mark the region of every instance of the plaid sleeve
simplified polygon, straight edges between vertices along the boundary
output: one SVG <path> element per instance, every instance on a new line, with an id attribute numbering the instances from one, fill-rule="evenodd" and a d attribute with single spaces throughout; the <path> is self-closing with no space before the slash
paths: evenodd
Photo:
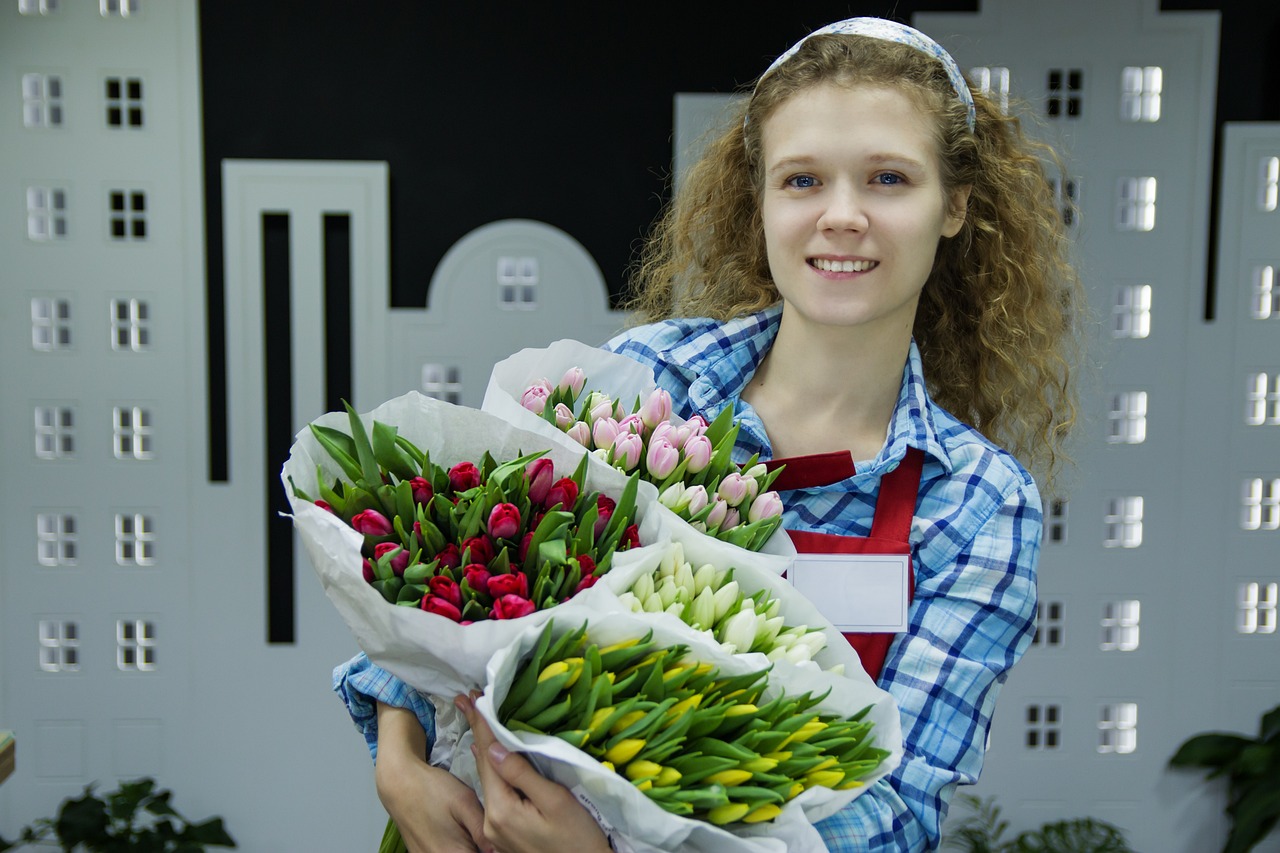
<path id="1" fill-rule="evenodd" d="M 944 498 L 932 490 L 924 494 L 916 519 L 925 521 L 925 537 L 917 552 L 917 583 L 908 632 L 893 643 L 879 683 L 896 698 L 901 714 L 905 753 L 901 765 L 842 811 L 817 824 L 830 851 L 913 851 L 937 848 L 949 798 L 957 784 L 973 784 L 981 768 L 987 732 L 999 687 L 1030 642 L 1036 607 L 1035 565 L 1039 550 L 1042 520 L 1038 493 L 1028 481 L 1017 482 L 1006 495 L 999 494 L 1004 472 L 985 471 L 961 476 L 963 494 Z M 989 458 L 984 464 L 1004 468 Z"/>
<path id="2" fill-rule="evenodd" d="M 434 739 L 434 708 L 424 696 L 395 676 L 373 664 L 364 654 L 360 654 L 335 668 L 333 674 L 333 688 L 345 704 L 355 726 L 363 734 L 372 759 L 377 760 L 377 703 L 408 709 L 414 712 L 427 734 L 428 744 Z"/>

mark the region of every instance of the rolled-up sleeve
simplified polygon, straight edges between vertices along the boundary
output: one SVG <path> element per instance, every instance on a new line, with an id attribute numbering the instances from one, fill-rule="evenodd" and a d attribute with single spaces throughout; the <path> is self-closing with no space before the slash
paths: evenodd
<path id="1" fill-rule="evenodd" d="M 345 704 L 354 724 L 364 737 L 372 758 L 377 761 L 377 703 L 412 710 L 425 730 L 429 743 L 434 740 L 434 708 L 423 695 L 389 672 L 375 665 L 362 653 L 337 667 L 333 671 L 333 689 Z"/>

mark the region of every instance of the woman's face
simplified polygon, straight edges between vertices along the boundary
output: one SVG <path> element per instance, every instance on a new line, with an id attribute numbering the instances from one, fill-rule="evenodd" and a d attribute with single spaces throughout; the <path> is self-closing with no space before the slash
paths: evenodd
<path id="1" fill-rule="evenodd" d="M 779 106 L 762 125 L 764 184 L 761 207 L 769 267 L 788 313 L 812 327 L 835 326 L 910 335 L 920 291 L 931 270 L 939 238 L 954 236 L 962 226 L 967 187 L 948 195 L 943 188 L 932 121 L 905 93 L 893 88 L 823 84 L 799 92 Z"/>

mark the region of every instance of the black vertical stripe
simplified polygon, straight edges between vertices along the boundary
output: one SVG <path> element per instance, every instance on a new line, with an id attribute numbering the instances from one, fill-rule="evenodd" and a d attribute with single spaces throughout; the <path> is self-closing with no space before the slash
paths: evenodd
<path id="1" fill-rule="evenodd" d="M 294 536 L 291 521 L 279 514 L 289 511 L 289 504 L 278 475 L 288 456 L 292 441 L 292 399 L 290 257 L 289 214 L 264 212 L 262 218 L 264 396 L 263 405 L 267 469 L 264 473 L 268 512 L 266 568 L 267 574 L 267 642 L 272 643 L 293 643 L 295 639 Z"/>
<path id="2" fill-rule="evenodd" d="M 325 405 L 326 411 L 342 411 L 342 400 L 351 401 L 352 393 L 351 264 L 351 217 L 349 213 L 325 213 L 323 219 L 324 259 Z"/>

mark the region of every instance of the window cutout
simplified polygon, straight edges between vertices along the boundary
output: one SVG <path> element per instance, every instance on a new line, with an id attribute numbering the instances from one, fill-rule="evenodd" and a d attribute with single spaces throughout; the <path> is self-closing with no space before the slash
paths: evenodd
<path id="1" fill-rule="evenodd" d="M 460 404 L 462 389 L 462 385 L 460 381 L 460 372 L 458 367 L 438 364 L 424 364 L 421 373 L 422 393 L 427 396 L 442 400 L 454 404 Z"/>
<path id="2" fill-rule="evenodd" d="M 977 67 L 970 69 L 970 78 L 974 86 L 982 93 L 986 95 L 998 104 L 1001 112 L 1008 112 L 1010 85 L 1010 73 L 1008 67 Z"/>
<path id="3" fill-rule="evenodd" d="M 118 513 L 115 517 L 115 541 L 116 563 L 122 566 L 151 566 L 155 563 L 154 542 L 155 531 L 151 517 L 146 515 Z"/>
<path id="4" fill-rule="evenodd" d="M 1064 225 L 1070 230 L 1076 223 L 1078 218 L 1081 178 L 1067 176 L 1056 178 L 1053 182 L 1055 197 Z"/>
<path id="5" fill-rule="evenodd" d="M 1113 395 L 1111 409 L 1109 413 L 1109 431 L 1107 441 L 1113 444 L 1139 444 L 1145 442 L 1147 417 L 1147 392 L 1143 391 L 1119 392 Z"/>
<path id="6" fill-rule="evenodd" d="M 62 298 L 33 297 L 31 301 L 32 335 L 32 347 L 39 351 L 50 351 L 69 348 L 71 344 L 70 301 Z"/>
<path id="7" fill-rule="evenodd" d="M 1272 582 L 1250 582 L 1240 584 L 1238 590 L 1237 632 L 1243 634 L 1275 634 L 1277 629 L 1277 601 L 1279 584 Z"/>
<path id="8" fill-rule="evenodd" d="M 1259 204 L 1261 211 L 1270 212 L 1277 210 L 1277 203 L 1280 198 L 1280 157 L 1265 157 L 1261 162 L 1261 169 L 1259 193 Z"/>
<path id="9" fill-rule="evenodd" d="M 126 17 L 137 14 L 140 10 L 140 0 L 100 0 L 100 12 L 103 17 Z"/>
<path id="10" fill-rule="evenodd" d="M 117 620 L 117 667 L 123 671 L 150 671 L 155 669 L 156 662 L 155 647 L 156 630 L 153 622 L 145 620 Z"/>
<path id="11" fill-rule="evenodd" d="M 1035 750 L 1059 749 L 1061 734 L 1061 719 L 1060 706 L 1056 704 L 1031 704 L 1026 707 L 1025 719 L 1026 723 L 1025 736 L 1026 748 Z"/>
<path id="12" fill-rule="evenodd" d="M 1259 477 L 1245 480 L 1243 489 L 1242 506 L 1242 529 L 1251 531 L 1280 529 L 1280 478 L 1271 479 L 1268 483 L 1264 478 Z"/>
<path id="13" fill-rule="evenodd" d="M 108 127 L 117 128 L 140 128 L 144 125 L 143 82 L 141 78 L 131 77 L 108 77 L 104 79 L 106 122 Z"/>
<path id="14" fill-rule="evenodd" d="M 37 73 L 27 73 L 22 75 L 23 111 L 24 126 L 28 128 L 41 128 L 58 127 L 63 124 L 63 89 L 60 76 Z"/>
<path id="15" fill-rule="evenodd" d="M 1157 122 L 1161 116 L 1162 68 L 1158 66 L 1125 67 L 1122 72 L 1121 119 L 1131 122 Z"/>
<path id="16" fill-rule="evenodd" d="M 1261 319 L 1280 318 L 1280 288 L 1276 288 L 1276 280 L 1275 267 L 1271 265 L 1263 265 L 1255 268 L 1253 275 L 1253 298 L 1251 302 L 1251 312 L 1254 319 Z"/>
<path id="17" fill-rule="evenodd" d="M 1120 179 L 1118 186 L 1116 228 L 1123 231 L 1152 231 L 1155 225 L 1157 182 L 1155 177 L 1130 177 Z"/>
<path id="18" fill-rule="evenodd" d="M 497 259 L 497 276 L 499 303 L 500 307 L 507 310 L 531 310 L 537 307 L 537 287 L 539 279 L 538 258 L 531 256 L 514 257 L 504 256 Z"/>
<path id="19" fill-rule="evenodd" d="M 117 351 L 141 351 L 151 348 L 151 328 L 149 307 L 146 301 L 134 298 L 111 299 L 110 307 L 111 317 L 111 347 Z"/>
<path id="20" fill-rule="evenodd" d="M 38 513 L 36 518 L 37 538 L 37 558 L 40 565 L 50 567 L 76 565 L 78 536 L 75 516 L 61 513 Z"/>
<path id="21" fill-rule="evenodd" d="M 48 672 L 74 672 L 79 670 L 79 650 L 78 625 L 75 621 L 52 619 L 39 621 L 39 658 L 41 670 Z"/>
<path id="22" fill-rule="evenodd" d="M 1114 338 L 1137 339 L 1145 339 L 1150 335 L 1152 288 L 1149 284 L 1120 286 L 1117 290 L 1112 312 L 1113 316 L 1112 332 Z"/>
<path id="23" fill-rule="evenodd" d="M 1067 540 L 1067 528 L 1069 504 L 1066 500 L 1056 499 L 1049 502 L 1048 537 L 1049 542 L 1057 544 L 1064 544 Z"/>
<path id="24" fill-rule="evenodd" d="M 1138 709 L 1136 703 L 1116 703 L 1102 706 L 1098 722 L 1099 736 L 1098 753 L 1129 754 L 1136 749 L 1136 730 Z"/>
<path id="25" fill-rule="evenodd" d="M 153 425 L 150 410 L 139 407 L 118 407 L 113 408 L 113 430 L 114 450 L 116 458 L 129 458 L 143 460 L 153 458 Z"/>
<path id="26" fill-rule="evenodd" d="M 138 190 L 111 190 L 109 194 L 109 232 L 111 239 L 119 241 L 130 240 L 145 240 L 147 235 L 147 205 L 145 192 Z"/>
<path id="27" fill-rule="evenodd" d="M 1266 425 L 1280 425 L 1280 373 L 1270 376 L 1264 372 L 1249 375 L 1247 383 L 1245 421 L 1249 426 Z"/>
<path id="28" fill-rule="evenodd" d="M 1109 501 L 1105 520 L 1106 534 L 1103 545 L 1109 548 L 1135 548 L 1140 546 L 1142 542 L 1143 510 L 1144 499 L 1139 496 L 1114 498 Z"/>
<path id="29" fill-rule="evenodd" d="M 1140 601 L 1136 600 L 1118 600 L 1104 603 L 1101 621 L 1101 637 L 1100 648 L 1104 651 L 1118 650 L 1123 651 L 1132 651 L 1139 648 Z"/>
<path id="30" fill-rule="evenodd" d="M 48 187 L 28 187 L 26 192 L 28 239 L 39 241 L 64 240 L 68 237 L 67 192 L 64 188 Z"/>
<path id="31" fill-rule="evenodd" d="M 1083 70 L 1074 68 L 1072 69 L 1049 69 L 1047 76 L 1048 98 L 1046 108 L 1049 118 L 1078 118 L 1082 113 Z"/>
<path id="32" fill-rule="evenodd" d="M 54 459 L 71 457 L 74 453 L 74 413 L 70 407 L 48 406 L 39 406 L 34 409 L 35 435 L 35 451 L 38 459 Z"/>
<path id="33" fill-rule="evenodd" d="M 58 0 L 19 0 L 19 13 L 23 15 L 47 15 L 55 13 L 58 9 Z"/>
<path id="34" fill-rule="evenodd" d="M 1065 631 L 1064 604 L 1060 601 L 1037 602 L 1037 617 L 1036 628 L 1032 643 L 1038 646 L 1058 647 L 1065 645 Z"/>

